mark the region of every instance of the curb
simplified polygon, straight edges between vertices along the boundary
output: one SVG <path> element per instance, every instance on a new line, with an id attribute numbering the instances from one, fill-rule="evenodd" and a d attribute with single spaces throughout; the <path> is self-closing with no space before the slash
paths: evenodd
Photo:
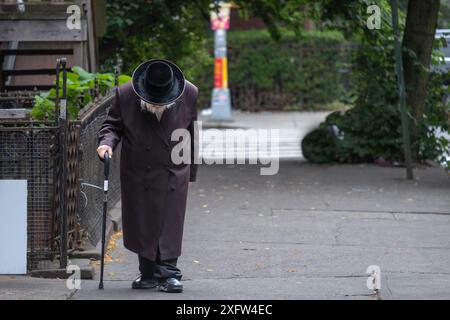
<path id="1" fill-rule="evenodd" d="M 49 279 L 53 278 L 62 279 L 66 279 L 73 275 L 73 271 L 68 273 L 66 269 L 45 269 L 41 270 L 36 270 L 31 272 L 29 276 L 36 278 L 42 278 Z M 85 266 L 80 268 L 80 273 L 81 279 L 87 279 L 91 280 L 94 279 L 95 273 L 95 268 L 92 266 Z"/>

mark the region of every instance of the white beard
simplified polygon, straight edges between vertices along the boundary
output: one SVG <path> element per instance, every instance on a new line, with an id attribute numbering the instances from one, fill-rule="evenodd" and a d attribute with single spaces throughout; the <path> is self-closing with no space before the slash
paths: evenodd
<path id="1" fill-rule="evenodd" d="M 150 112 L 156 114 L 156 113 L 160 113 L 164 110 L 169 108 L 175 104 L 176 103 L 172 103 L 167 105 L 156 105 L 148 103 L 142 100 L 141 101 L 141 108 L 142 110 Z"/>

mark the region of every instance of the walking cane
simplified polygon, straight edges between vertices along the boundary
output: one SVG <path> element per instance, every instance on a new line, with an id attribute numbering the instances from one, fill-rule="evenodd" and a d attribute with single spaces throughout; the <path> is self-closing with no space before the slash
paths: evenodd
<path id="1" fill-rule="evenodd" d="M 102 227 L 102 231 L 101 254 L 101 266 L 100 275 L 99 290 L 104 288 L 103 284 L 104 266 L 105 249 L 106 233 L 107 204 L 108 182 L 110 160 L 109 153 L 105 151 L 104 158 L 104 185 L 103 189 L 104 193 L 103 208 Z"/>

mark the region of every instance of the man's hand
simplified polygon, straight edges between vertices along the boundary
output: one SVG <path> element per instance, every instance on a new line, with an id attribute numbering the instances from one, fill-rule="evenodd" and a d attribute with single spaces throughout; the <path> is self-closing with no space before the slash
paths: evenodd
<path id="1" fill-rule="evenodd" d="M 110 158 L 112 158 L 112 153 L 113 155 L 112 148 L 110 146 L 106 145 L 101 145 L 97 148 L 97 152 L 100 158 L 103 159 L 106 152 L 108 152 Z"/>

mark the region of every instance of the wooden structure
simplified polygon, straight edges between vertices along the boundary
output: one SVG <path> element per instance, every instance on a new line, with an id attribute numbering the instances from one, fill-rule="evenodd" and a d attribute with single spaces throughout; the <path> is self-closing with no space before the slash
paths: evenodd
<path id="1" fill-rule="evenodd" d="M 74 0 L 70 1 L 62 0 L 55 1 L 19 0 L 0 0 L 0 91 L 33 90 L 31 89 L 46 90 L 53 86 L 56 58 L 63 56 L 67 57 L 69 68 L 76 65 L 92 72 L 97 71 L 98 59 L 98 39 L 105 31 L 105 0 Z M 79 28 L 72 23 L 79 17 Z"/>

